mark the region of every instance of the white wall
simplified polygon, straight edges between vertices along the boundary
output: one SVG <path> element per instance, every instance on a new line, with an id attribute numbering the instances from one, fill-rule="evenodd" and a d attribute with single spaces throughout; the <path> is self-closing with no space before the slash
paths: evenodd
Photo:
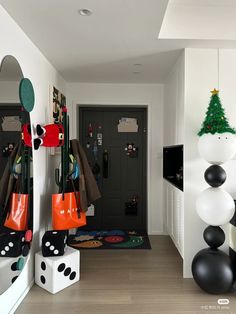
<path id="1" fill-rule="evenodd" d="M 162 161 L 163 131 L 163 86 L 155 84 L 154 85 L 134 84 L 98 84 L 76 83 L 67 84 L 67 92 L 68 96 L 67 101 L 72 118 L 73 117 L 71 125 L 71 137 L 77 137 L 77 133 L 78 127 L 76 119 L 77 115 L 76 110 L 76 104 L 85 105 L 109 105 L 148 106 L 148 232 L 151 234 L 163 234 L 163 208 L 162 187 L 163 183 L 162 178 Z"/>
<path id="2" fill-rule="evenodd" d="M 164 146 L 168 146 L 180 144 L 183 144 L 184 140 L 184 69 L 185 57 L 183 52 L 167 77 L 165 82 L 164 91 Z M 182 257 L 183 255 L 183 241 L 184 237 L 183 214 L 184 207 L 183 198 L 184 197 L 183 192 L 172 185 L 168 181 L 164 180 L 163 186 L 164 220 L 167 233 L 170 235 Z"/>
<path id="3" fill-rule="evenodd" d="M 191 277 L 191 265 L 194 255 L 201 249 L 207 247 L 203 239 L 203 232 L 206 227 L 206 225 L 199 217 L 196 213 L 195 206 L 196 199 L 200 192 L 209 186 L 204 180 L 204 173 L 209 164 L 200 158 L 197 148 L 198 137 L 197 134 L 204 119 L 211 95 L 209 91 L 218 86 L 218 55 L 216 49 L 186 49 L 185 70 L 185 96 L 184 135 L 184 156 L 184 184 L 185 188 L 184 201 L 184 277 Z M 220 97 L 228 118 L 231 125 L 236 127 L 235 85 L 236 59 L 236 50 L 224 50 L 220 49 L 219 58 L 219 65 Z M 236 160 L 231 160 L 223 165 L 227 172 L 227 178 L 226 182 L 222 187 L 231 193 L 234 198 L 236 197 L 236 186 L 235 182 L 236 172 Z M 228 236 L 227 225 L 225 228 L 227 238 Z M 227 249 L 227 239 L 224 248 Z"/>
<path id="4" fill-rule="evenodd" d="M 12 55 L 17 59 L 22 69 L 24 76 L 29 78 L 32 82 L 35 92 L 35 107 L 31 114 L 31 120 L 33 124 L 40 123 L 44 123 L 48 122 L 49 112 L 49 85 L 53 84 L 65 94 L 65 82 L 37 48 L 23 32 L 20 28 L 0 5 L 0 63 L 6 55 Z M 0 314 L 8 313 L 14 307 L 16 303 L 29 286 L 33 279 L 33 256 L 34 250 L 38 249 L 39 243 L 39 228 L 43 232 L 44 225 L 46 225 L 45 217 L 45 213 L 49 213 L 51 209 L 49 200 L 50 194 L 50 189 L 48 177 L 48 173 L 51 161 L 48 157 L 48 152 L 44 147 L 33 154 L 34 164 L 34 240 L 32 249 L 26 266 L 19 277 L 15 282 L 4 294 L 0 295 Z"/>
<path id="5" fill-rule="evenodd" d="M 168 146 L 172 145 L 183 144 L 184 136 L 184 83 L 185 85 L 184 76 L 185 72 L 184 71 L 185 55 L 183 51 L 175 64 L 165 80 L 164 93 L 164 145 Z"/>
<path id="6" fill-rule="evenodd" d="M 0 102 L 3 103 L 19 103 L 19 82 L 9 81 L 0 81 Z"/>

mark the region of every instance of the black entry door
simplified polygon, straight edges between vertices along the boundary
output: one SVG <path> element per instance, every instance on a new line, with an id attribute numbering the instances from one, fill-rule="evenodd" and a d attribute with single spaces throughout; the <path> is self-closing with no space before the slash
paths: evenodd
<path id="1" fill-rule="evenodd" d="M 9 104 L 0 104 L 0 178 L 1 178 L 7 163 L 10 152 L 12 149 L 12 147 L 19 143 L 21 138 L 21 128 L 16 130 L 14 128 L 14 124 L 12 128 L 11 126 L 12 122 L 12 118 L 14 122 L 14 118 L 20 118 L 21 108 L 21 106 L 16 104 L 17 105 Z"/>
<path id="2" fill-rule="evenodd" d="M 146 108 L 128 108 L 120 109 L 100 107 L 80 107 L 80 141 L 87 155 L 88 159 L 97 181 L 103 198 L 94 202 L 95 210 L 95 216 L 87 218 L 87 229 L 103 229 L 146 230 L 147 217 L 146 198 Z M 128 144 L 133 145 L 133 149 L 129 150 Z M 124 132 L 118 132 L 118 124 L 119 124 L 119 131 L 126 131 Z M 139 127 L 135 131 L 135 124 Z M 135 132 L 126 132 L 131 130 Z"/>

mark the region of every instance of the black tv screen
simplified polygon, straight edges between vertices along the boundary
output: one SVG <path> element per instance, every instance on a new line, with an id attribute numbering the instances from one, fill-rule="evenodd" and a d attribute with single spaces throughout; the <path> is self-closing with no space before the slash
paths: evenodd
<path id="1" fill-rule="evenodd" d="M 169 146 L 163 147 L 163 178 L 170 182 L 172 184 L 176 187 L 183 191 L 183 145 L 172 145 L 174 146 Z"/>

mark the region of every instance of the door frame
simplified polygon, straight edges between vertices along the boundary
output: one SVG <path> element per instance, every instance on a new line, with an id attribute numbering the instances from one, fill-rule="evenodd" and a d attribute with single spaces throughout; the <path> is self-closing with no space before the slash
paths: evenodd
<path id="1" fill-rule="evenodd" d="M 151 112 L 151 108 L 150 104 L 133 104 L 135 103 L 129 104 L 130 103 L 122 104 L 111 104 L 113 103 L 106 104 L 90 103 L 83 103 L 75 105 L 75 112 L 74 119 L 75 123 L 74 124 L 76 128 L 76 132 L 75 136 L 79 139 L 80 134 L 81 130 L 81 122 L 80 124 L 81 117 L 80 113 L 82 109 L 87 108 L 93 108 L 98 109 L 100 108 L 120 110 L 130 109 L 132 111 L 143 109 L 145 115 L 146 125 L 146 133 L 145 142 L 146 150 L 144 170 L 146 175 L 146 180 L 145 184 L 146 188 L 143 190 L 144 194 L 144 202 L 146 205 L 146 220 L 147 234 L 151 234 L 151 223 L 152 219 L 151 214 L 150 188 L 151 184 L 151 169 L 150 165 L 151 165 L 150 161 L 151 149 L 151 134 L 150 130 Z M 77 126 L 79 122 L 79 127 Z"/>

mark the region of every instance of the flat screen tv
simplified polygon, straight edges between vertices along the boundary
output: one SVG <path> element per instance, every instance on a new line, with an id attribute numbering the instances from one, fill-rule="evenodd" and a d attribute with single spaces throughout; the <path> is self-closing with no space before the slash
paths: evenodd
<path id="1" fill-rule="evenodd" d="M 169 146 L 163 147 L 163 178 L 170 182 L 172 184 L 176 187 L 183 191 L 183 145 L 172 145 L 174 146 Z"/>

